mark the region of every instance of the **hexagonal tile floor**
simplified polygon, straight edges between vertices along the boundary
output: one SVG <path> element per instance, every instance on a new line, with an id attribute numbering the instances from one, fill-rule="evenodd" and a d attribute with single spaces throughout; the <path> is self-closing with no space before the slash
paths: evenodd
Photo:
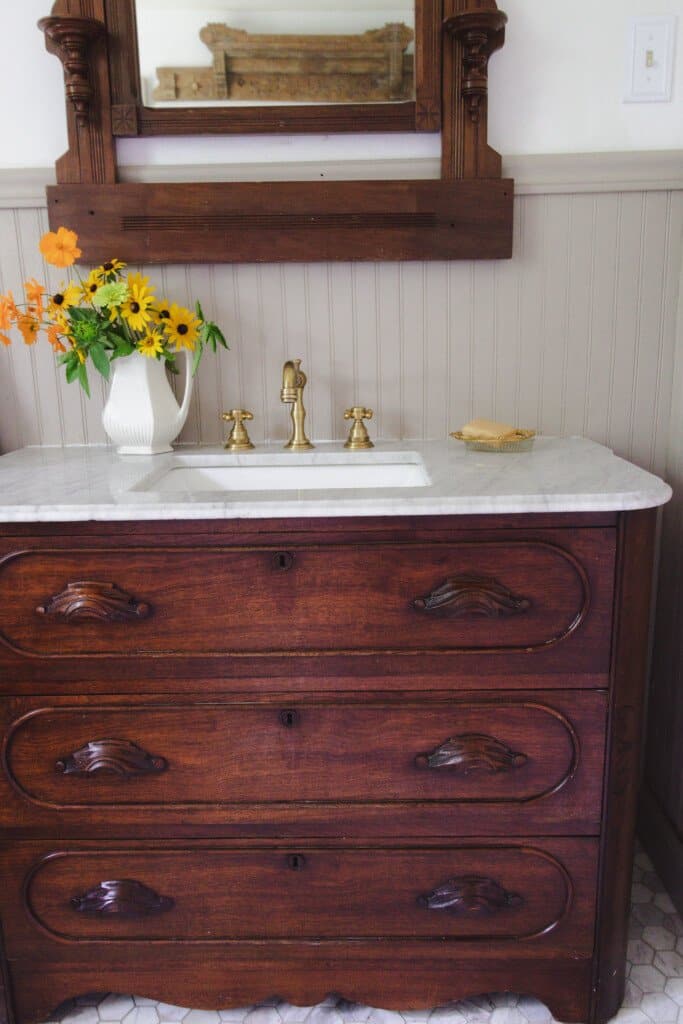
<path id="1" fill-rule="evenodd" d="M 295 1007 L 274 998 L 252 1007 L 217 1012 L 193 1010 L 134 996 L 93 994 L 62 1005 L 51 1017 L 53 1024 L 217 1024 L 558 1024 L 544 1005 L 530 997 L 507 994 L 489 995 L 453 1003 L 431 1010 L 398 1013 L 355 1004 L 334 996 L 313 1007 Z M 683 1024 L 683 923 L 657 876 L 647 855 L 640 851 L 635 855 L 626 996 L 624 1006 L 613 1020 L 614 1024 Z"/>

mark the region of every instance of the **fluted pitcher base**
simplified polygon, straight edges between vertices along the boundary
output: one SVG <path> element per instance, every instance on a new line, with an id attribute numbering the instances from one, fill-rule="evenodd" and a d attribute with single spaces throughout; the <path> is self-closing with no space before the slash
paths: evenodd
<path id="1" fill-rule="evenodd" d="M 113 363 L 113 373 L 109 396 L 103 412 L 103 426 L 119 455 L 153 455 L 172 452 L 171 443 L 181 431 L 187 416 L 192 386 L 192 379 L 188 359 L 185 394 L 180 408 L 168 382 L 164 363 L 137 353 L 133 353 Z"/>

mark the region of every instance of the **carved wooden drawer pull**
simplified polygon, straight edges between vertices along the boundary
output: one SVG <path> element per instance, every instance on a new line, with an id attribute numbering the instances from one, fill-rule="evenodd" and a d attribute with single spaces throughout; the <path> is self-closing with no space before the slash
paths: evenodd
<path id="1" fill-rule="evenodd" d="M 418 897 L 418 903 L 430 910 L 446 911 L 455 915 L 472 917 L 492 915 L 508 908 L 522 905 L 524 901 L 521 896 L 507 891 L 494 880 L 483 876 L 470 875 L 453 877 L 430 893 Z"/>
<path id="2" fill-rule="evenodd" d="M 56 770 L 66 775 L 88 775 L 100 773 L 114 774 L 126 778 L 162 773 L 169 765 L 164 758 L 151 755 L 132 741 L 117 739 L 99 739 L 91 742 L 57 761 L 55 765 Z"/>
<path id="3" fill-rule="evenodd" d="M 60 617 L 66 620 L 96 620 L 106 622 L 126 622 L 146 618 L 150 615 L 151 609 L 149 604 L 138 601 L 115 584 L 92 581 L 70 582 L 64 590 L 50 598 L 45 604 L 37 607 L 36 612 L 41 615 Z"/>
<path id="4" fill-rule="evenodd" d="M 490 618 L 506 617 L 525 612 L 531 608 L 531 600 L 514 595 L 510 590 L 493 578 L 473 575 L 456 575 L 448 578 L 428 595 L 415 599 L 412 603 L 415 609 L 426 612 L 447 612 L 450 617 L 482 616 Z"/>
<path id="5" fill-rule="evenodd" d="M 128 918 L 142 917 L 165 912 L 175 906 L 172 898 L 160 895 L 142 883 L 131 879 L 104 881 L 84 894 L 71 898 L 71 905 L 75 911 L 96 915 L 115 915 Z"/>
<path id="6" fill-rule="evenodd" d="M 510 772 L 525 765 L 529 758 L 523 753 L 515 752 L 494 737 L 484 734 L 473 734 L 464 734 L 450 738 L 430 753 L 417 755 L 415 759 L 415 765 L 420 768 L 458 771 L 465 775 L 478 771 L 493 773 Z"/>

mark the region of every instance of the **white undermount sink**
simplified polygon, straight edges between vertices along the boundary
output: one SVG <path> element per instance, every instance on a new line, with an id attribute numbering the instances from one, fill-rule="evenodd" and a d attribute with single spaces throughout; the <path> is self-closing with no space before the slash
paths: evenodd
<path id="1" fill-rule="evenodd" d="M 177 494 L 212 492 L 284 491 L 424 487 L 431 483 L 422 458 L 417 452 L 313 452 L 306 453 L 268 453 L 241 455 L 223 453 L 196 455 L 174 455 L 162 471 L 148 476 L 133 487 L 132 491 Z"/>

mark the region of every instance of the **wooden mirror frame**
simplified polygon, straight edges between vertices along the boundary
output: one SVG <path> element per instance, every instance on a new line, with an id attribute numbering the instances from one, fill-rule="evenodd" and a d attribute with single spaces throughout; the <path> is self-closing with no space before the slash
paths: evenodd
<path id="1" fill-rule="evenodd" d="M 503 258 L 511 256 L 513 183 L 501 178 L 501 159 L 487 144 L 487 73 L 489 56 L 504 44 L 506 19 L 494 0 L 416 0 L 416 100 L 405 103 L 222 108 L 149 108 L 142 105 L 134 0 L 55 0 L 51 16 L 40 20 L 48 51 L 58 56 L 64 67 L 69 149 L 56 163 L 57 185 L 47 188 L 50 226 L 67 225 L 77 231 L 86 261 L 100 262 L 115 256 L 128 262 L 241 262 Z M 168 183 L 119 183 L 116 156 L 116 137 L 208 134 L 442 130 L 442 171 L 440 180 Z"/>

